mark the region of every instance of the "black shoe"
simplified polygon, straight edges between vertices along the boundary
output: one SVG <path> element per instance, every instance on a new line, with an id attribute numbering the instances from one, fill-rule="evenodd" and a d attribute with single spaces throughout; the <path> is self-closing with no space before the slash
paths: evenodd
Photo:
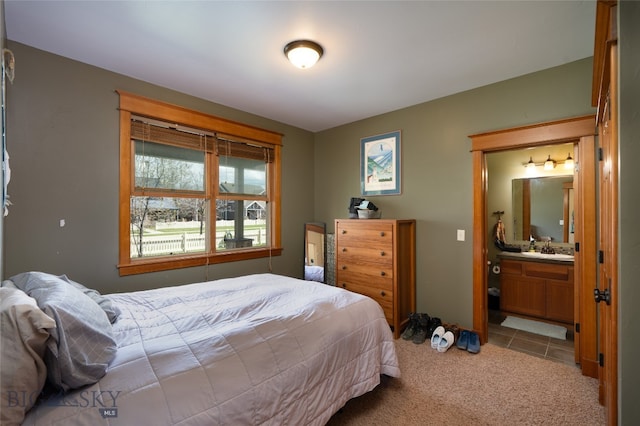
<path id="1" fill-rule="evenodd" d="M 411 340 L 416 332 L 418 327 L 418 314 L 413 312 L 409 314 L 408 318 L 409 320 L 407 326 L 401 336 L 405 340 Z"/>
<path id="2" fill-rule="evenodd" d="M 432 337 L 433 333 L 437 327 L 442 325 L 442 322 L 440 318 L 436 317 L 432 317 L 429 322 L 427 329 L 427 337 L 430 339 Z"/>
<path id="3" fill-rule="evenodd" d="M 417 329 L 413 336 L 412 340 L 414 344 L 420 344 L 424 343 L 427 338 L 428 329 L 430 321 L 430 317 L 425 313 L 421 313 L 423 314 L 418 314 L 418 324 Z"/>

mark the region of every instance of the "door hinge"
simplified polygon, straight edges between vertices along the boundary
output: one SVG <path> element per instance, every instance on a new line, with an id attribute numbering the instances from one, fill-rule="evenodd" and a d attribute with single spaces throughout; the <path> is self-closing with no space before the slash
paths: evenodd
<path id="1" fill-rule="evenodd" d="M 599 365 L 600 367 L 604 367 L 604 355 L 603 353 L 599 353 Z"/>
<path id="2" fill-rule="evenodd" d="M 604 153 L 603 155 L 603 150 L 600 146 L 598 149 L 598 159 L 599 161 L 603 161 Z"/>
<path id="3" fill-rule="evenodd" d="M 598 256 L 598 262 L 601 264 L 605 263 L 604 262 L 604 251 L 600 250 L 599 249 Z"/>
<path id="4" fill-rule="evenodd" d="M 575 252 L 579 252 L 580 250 L 580 243 L 578 242 L 576 242 L 574 246 L 574 250 Z"/>
<path id="5" fill-rule="evenodd" d="M 576 333 L 580 333 L 580 323 L 575 323 L 575 331 Z"/>

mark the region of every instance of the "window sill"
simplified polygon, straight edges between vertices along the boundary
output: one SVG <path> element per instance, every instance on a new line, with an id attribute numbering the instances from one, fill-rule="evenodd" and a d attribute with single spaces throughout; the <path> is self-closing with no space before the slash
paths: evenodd
<path id="1" fill-rule="evenodd" d="M 283 248 L 260 248 L 258 249 L 231 251 L 222 253 L 210 254 L 202 254 L 187 256 L 176 256 L 148 259 L 132 260 L 131 263 L 118 265 L 119 275 L 124 276 L 153 272 L 177 269 L 222 263 L 231 262 L 275 256 L 280 256 L 282 252 Z"/>

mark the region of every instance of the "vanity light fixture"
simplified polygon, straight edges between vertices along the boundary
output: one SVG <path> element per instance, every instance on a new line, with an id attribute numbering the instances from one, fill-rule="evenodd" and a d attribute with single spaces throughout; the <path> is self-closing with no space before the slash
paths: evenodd
<path id="1" fill-rule="evenodd" d="M 564 169 L 570 170 L 574 168 L 575 164 L 573 159 L 570 154 L 569 154 L 566 160 L 556 161 L 552 159 L 549 154 L 548 157 L 544 162 L 534 162 L 531 156 L 528 162 L 523 162 L 522 165 L 527 169 L 527 173 L 533 172 L 537 166 L 543 167 L 544 171 L 549 171 L 554 170 L 557 164 L 564 164 Z"/>
<path id="2" fill-rule="evenodd" d="M 311 67 L 323 56 L 323 48 L 318 43 L 308 40 L 297 40 L 289 43 L 284 47 L 284 54 L 293 65 L 302 69 L 306 69 Z"/>
<path id="3" fill-rule="evenodd" d="M 548 170 L 546 171 L 553 170 L 555 167 L 555 162 L 550 158 L 550 154 L 544 164 L 544 170 Z"/>
<path id="4" fill-rule="evenodd" d="M 536 167 L 536 163 L 533 162 L 533 157 L 529 157 L 529 162 L 524 166 L 528 169 L 534 169 Z"/>
<path id="5" fill-rule="evenodd" d="M 532 170 L 534 169 L 536 165 L 535 162 L 534 163 L 531 156 L 530 159 L 525 165 L 526 168 L 530 170 Z"/>
<path id="6" fill-rule="evenodd" d="M 575 165 L 574 162 L 573 158 L 571 157 L 570 153 L 569 153 L 567 158 L 564 163 L 564 168 L 569 170 L 573 169 Z"/>

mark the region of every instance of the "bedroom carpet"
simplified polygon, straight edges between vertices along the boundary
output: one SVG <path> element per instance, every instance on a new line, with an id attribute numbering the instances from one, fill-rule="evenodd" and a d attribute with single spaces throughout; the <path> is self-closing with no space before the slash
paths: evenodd
<path id="1" fill-rule="evenodd" d="M 473 355 L 453 347 L 445 353 L 439 353 L 426 344 L 418 345 L 397 338 L 396 345 L 402 375 L 400 379 L 383 378 L 382 383 L 371 392 L 350 401 L 329 421 L 328 426 L 416 425 L 605 425 L 604 408 L 598 404 L 598 380 L 584 376 L 577 367 L 542 359 L 489 344 L 482 345 L 481 353 Z"/>
<path id="2" fill-rule="evenodd" d="M 502 323 L 502 326 L 525 331 L 562 340 L 566 340 L 567 329 L 564 327 L 537 321 L 530 320 L 517 317 L 508 316 Z"/>

